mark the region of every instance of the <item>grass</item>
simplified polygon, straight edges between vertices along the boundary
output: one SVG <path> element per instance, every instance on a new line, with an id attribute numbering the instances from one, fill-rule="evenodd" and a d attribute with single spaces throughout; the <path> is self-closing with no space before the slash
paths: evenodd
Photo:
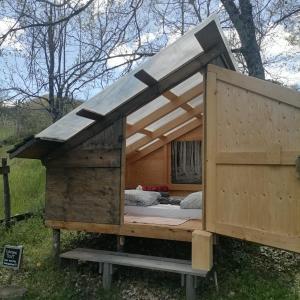
<path id="1" fill-rule="evenodd" d="M 5 128 L 1 126 L 0 129 L 0 142 L 4 140 L 5 140 L 10 137 L 14 134 L 14 130 L 13 127 L 5 127 Z"/>
<path id="2" fill-rule="evenodd" d="M 180 287 L 180 280 L 179 275 L 124 268 L 119 268 L 115 275 L 112 289 L 108 292 L 101 289 L 101 277 L 97 272 L 96 264 L 66 265 L 60 269 L 56 266 L 51 256 L 51 230 L 45 227 L 40 213 L 44 205 L 44 192 L 45 172 L 39 161 L 17 159 L 9 162 L 11 167 L 10 180 L 12 204 L 12 210 L 14 214 L 29 211 L 37 212 L 36 216 L 26 221 L 19 222 L 6 232 L 0 225 L 0 248 L 7 244 L 24 245 L 24 257 L 21 270 L 14 273 L 13 282 L 28 289 L 26 299 L 130 299 L 134 300 L 175 299 L 184 299 L 184 291 Z M 287 252 L 259 246 L 230 239 L 222 238 L 216 252 L 216 259 L 215 266 L 218 276 L 219 292 L 217 292 L 212 277 L 201 279 L 198 292 L 201 298 L 210 300 L 217 299 L 257 299 L 300 300 L 300 256 Z M 190 244 L 181 242 L 166 241 L 132 238 L 126 238 L 125 251 L 133 253 L 147 254 L 190 259 Z M 62 251 L 80 246 L 100 249 L 115 250 L 116 243 L 113 236 L 98 235 L 69 232 L 62 232 Z M 0 286 L 7 284 L 10 271 L 0 267 Z M 0 181 L 0 203 L 2 203 L 2 181 Z M 7 148 L 0 148 L 0 156 L 4 155 Z M 3 212 L 0 204 L 0 219 Z"/>
<path id="3" fill-rule="evenodd" d="M 11 194 L 11 210 L 13 215 L 30 211 L 35 212 L 41 210 L 44 205 L 45 177 L 45 172 L 44 168 L 39 160 L 16 159 L 8 161 L 11 171 L 9 175 L 9 179 Z M 0 157 L 6 157 L 6 151 L 11 147 L 8 146 L 0 148 Z M 3 190 L 2 177 L 0 180 L 0 198 L 2 201 Z M 3 218 L 3 207 L 4 206 L 0 205 L 0 219 Z"/>
<path id="4" fill-rule="evenodd" d="M 24 258 L 21 270 L 14 273 L 13 282 L 28 289 L 26 299 L 146 299 L 184 299 L 184 291 L 180 287 L 180 279 L 179 275 L 119 267 L 115 274 L 112 289 L 108 292 L 101 289 L 101 277 L 97 272 L 97 268 L 95 264 L 66 265 L 60 268 L 56 266 L 51 256 L 51 231 L 43 225 L 42 217 L 37 216 L 26 221 L 19 222 L 9 232 L 0 227 L 0 248 L 7 244 L 22 244 L 24 248 Z M 201 279 L 199 287 L 199 296 L 203 299 L 262 299 L 295 300 L 300 299 L 300 257 L 287 252 L 233 240 L 222 238 L 217 253 L 216 268 L 219 284 L 219 293 L 215 288 L 214 282 L 210 276 L 205 279 Z M 125 251 L 130 252 L 149 253 L 184 258 L 189 258 L 190 250 L 188 243 L 132 238 L 127 238 L 125 245 Z M 69 232 L 64 232 L 62 236 L 62 251 L 80 246 L 91 247 L 99 249 L 115 250 L 115 237 Z M 0 285 L 6 285 L 10 271 L 0 268 Z"/>

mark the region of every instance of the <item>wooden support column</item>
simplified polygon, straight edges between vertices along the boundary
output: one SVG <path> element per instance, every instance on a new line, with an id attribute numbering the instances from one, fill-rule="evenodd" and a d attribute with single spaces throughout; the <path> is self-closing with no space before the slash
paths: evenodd
<path id="1" fill-rule="evenodd" d="M 103 266 L 102 281 L 103 289 L 110 289 L 112 281 L 112 264 L 105 262 L 104 264 L 103 262 Z"/>
<path id="2" fill-rule="evenodd" d="M 7 164 L 7 160 L 6 158 L 2 158 L 2 166 L 0 169 L 0 174 L 4 175 L 3 176 L 3 191 L 4 209 L 4 213 L 5 227 L 8 228 L 10 227 L 11 213 L 10 195 L 9 182 L 8 175 L 10 171 L 10 169 L 8 165 Z"/>
<path id="3" fill-rule="evenodd" d="M 203 270 L 207 271 L 211 270 L 211 269 L 213 265 L 213 235 L 212 233 L 200 230 L 195 230 L 192 234 L 192 268 L 196 270 Z"/>
<path id="4" fill-rule="evenodd" d="M 119 252 L 123 252 L 124 248 L 125 240 L 125 236 L 116 235 L 118 236 L 116 236 L 117 238 L 117 251 Z"/>
<path id="5" fill-rule="evenodd" d="M 60 260 L 59 259 L 60 251 L 60 229 L 53 229 L 53 256 L 56 261 Z"/>
<path id="6" fill-rule="evenodd" d="M 186 299 L 189 300 L 195 300 L 197 299 L 196 294 L 196 277 L 192 275 L 186 275 L 186 283 L 185 281 L 186 289 Z"/>

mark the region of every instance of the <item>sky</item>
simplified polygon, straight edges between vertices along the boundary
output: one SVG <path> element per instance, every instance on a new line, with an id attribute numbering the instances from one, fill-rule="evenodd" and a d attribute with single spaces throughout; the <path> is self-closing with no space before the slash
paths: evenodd
<path id="1" fill-rule="evenodd" d="M 263 59 L 266 63 L 265 67 L 266 71 L 266 78 L 278 80 L 288 86 L 296 87 L 300 89 L 300 44 L 296 45 L 291 45 L 287 40 L 289 34 L 282 25 L 278 25 L 267 38 L 265 38 L 262 44 L 262 55 Z M 22 50 L 22 44 L 14 37 L 8 38 L 2 48 L 11 49 Z M 9 27 L 13 24 L 13 19 L 5 18 L 0 21 L 0 35 L 6 32 Z M 82 92 L 81 99 L 86 99 L 91 97 L 98 92 L 99 92 L 100 88 L 91 89 L 90 86 L 87 94 L 86 90 Z M 116 48 L 111 55 L 127 52 L 131 53 L 131 48 L 125 45 Z M 156 34 L 152 33 L 148 33 L 141 36 L 142 41 L 150 41 L 156 38 Z M 109 66 L 114 66 L 124 62 L 124 58 L 115 58 L 108 61 Z M 179 35 L 169 36 L 169 44 L 176 41 Z M 9 58 L 9 53 L 5 60 L 13 62 L 13 57 Z M 225 29 L 225 35 L 229 36 Z M 1 66 L 1 56 L 0 58 L 0 68 Z M 0 81 L 2 75 L 3 76 L 1 72 L 0 77 Z"/>

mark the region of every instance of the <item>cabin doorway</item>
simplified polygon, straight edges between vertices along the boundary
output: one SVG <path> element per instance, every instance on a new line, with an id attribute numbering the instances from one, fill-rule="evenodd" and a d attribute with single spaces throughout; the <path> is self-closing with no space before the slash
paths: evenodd
<path id="1" fill-rule="evenodd" d="M 189 230 L 202 229 L 202 218 L 203 212 L 202 208 L 203 154 L 203 128 L 202 124 L 203 118 L 203 76 L 199 73 L 185 81 L 175 88 L 152 101 L 128 116 L 126 120 L 126 152 L 124 202 L 122 210 L 124 224 L 138 224 L 176 228 L 182 228 Z"/>

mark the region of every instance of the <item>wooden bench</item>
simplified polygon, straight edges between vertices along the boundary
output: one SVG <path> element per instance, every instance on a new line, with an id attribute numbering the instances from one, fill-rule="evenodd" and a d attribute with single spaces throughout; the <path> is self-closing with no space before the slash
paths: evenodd
<path id="1" fill-rule="evenodd" d="M 197 270 L 193 270 L 190 261 L 186 260 L 173 259 L 167 258 L 142 255 L 125 253 L 81 248 L 78 248 L 61 254 L 60 257 L 64 259 L 72 259 L 82 261 L 95 262 L 99 264 L 99 272 L 102 273 L 103 279 L 103 289 L 109 289 L 112 281 L 113 267 L 114 265 L 118 265 L 132 267 L 161 271 L 170 272 L 181 274 L 181 282 L 186 288 L 186 299 L 191 300 L 196 299 L 196 291 L 197 277 L 204 277 L 207 275 L 207 271 Z"/>

